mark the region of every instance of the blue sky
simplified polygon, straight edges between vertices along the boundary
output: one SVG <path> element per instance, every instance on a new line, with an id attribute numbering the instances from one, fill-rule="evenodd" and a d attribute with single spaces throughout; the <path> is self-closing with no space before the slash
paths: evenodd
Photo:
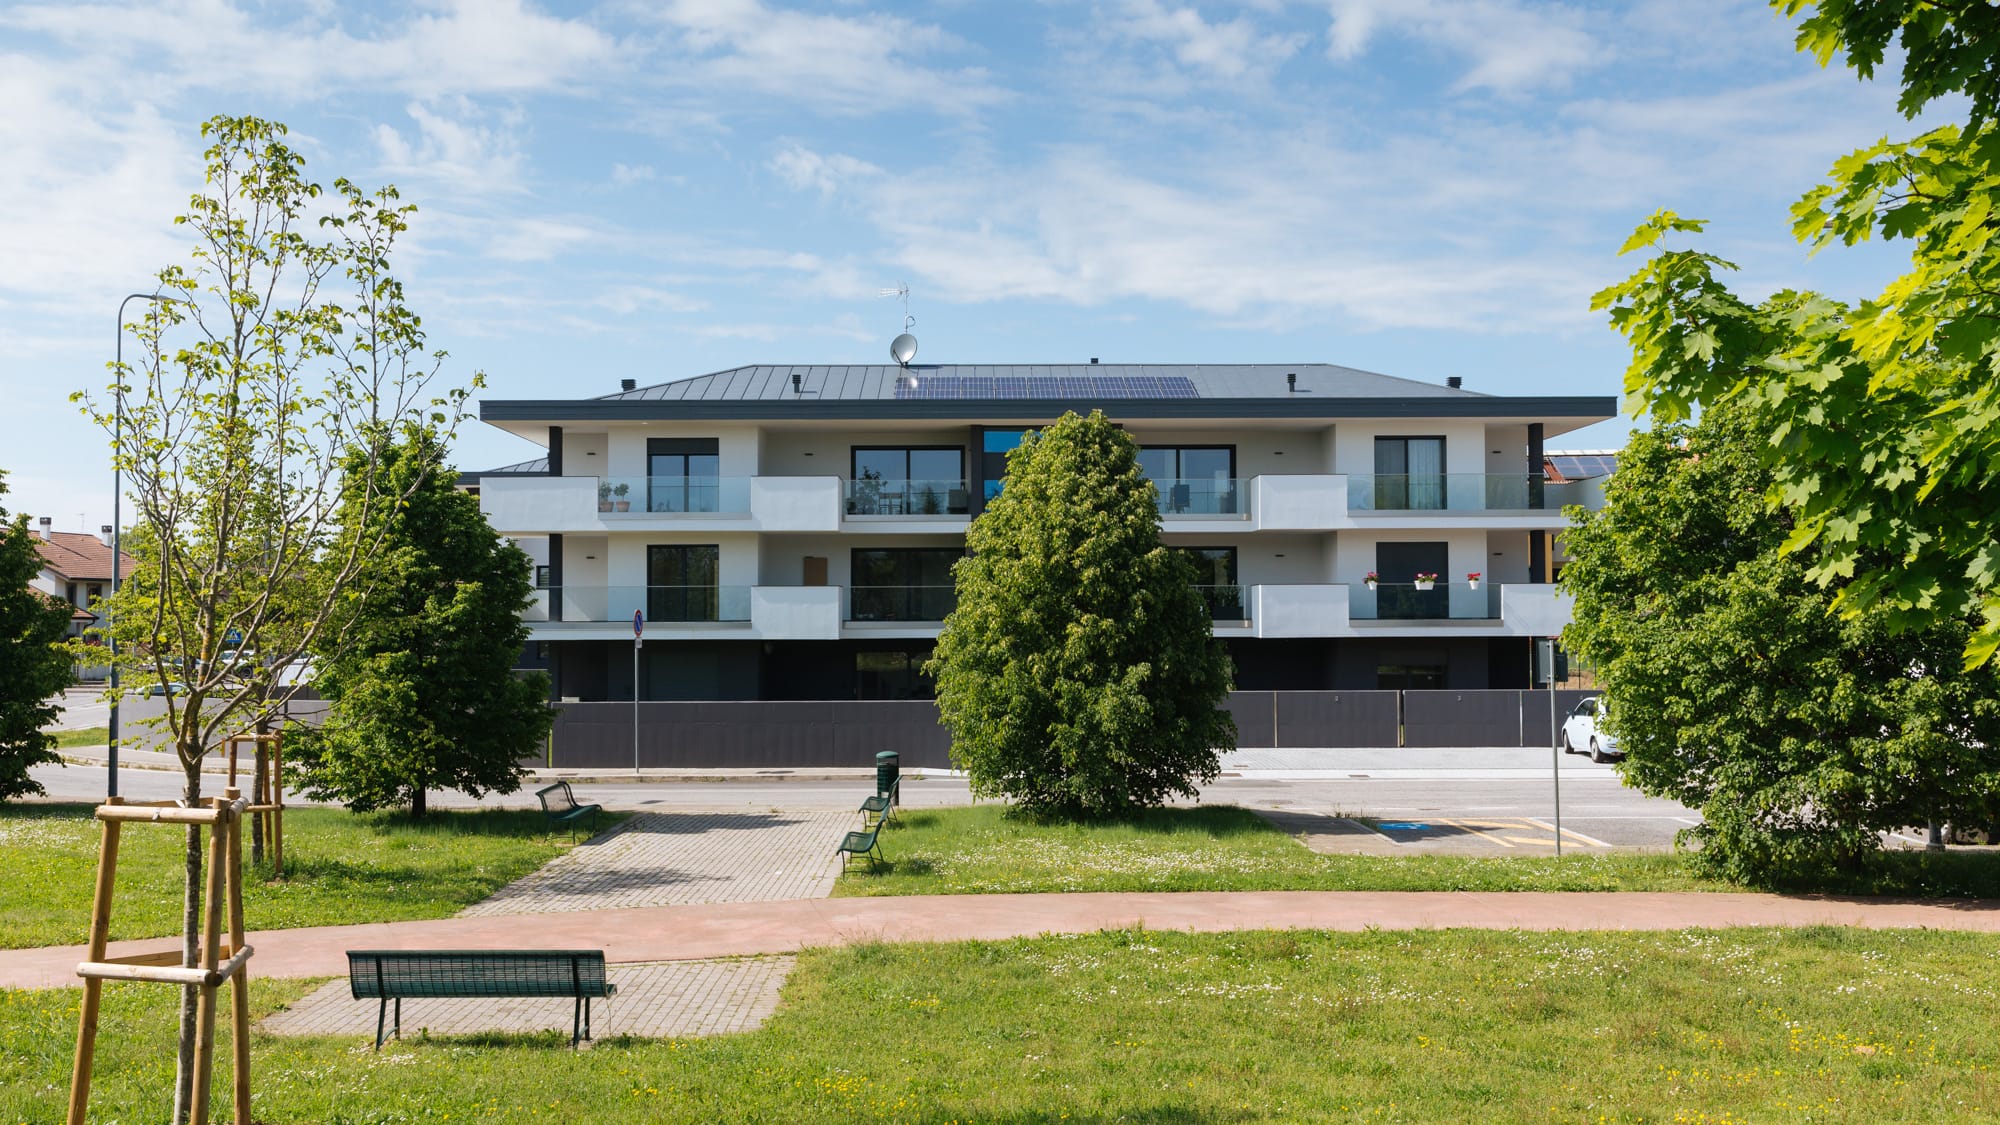
<path id="1" fill-rule="evenodd" d="M 428 329 L 460 378 L 484 370 L 490 398 L 574 397 L 755 362 L 882 362 L 903 310 L 877 291 L 906 281 L 924 362 L 1326 361 L 1501 394 L 1617 393 L 1627 354 L 1587 298 L 1630 268 L 1614 252 L 1639 219 L 1662 205 L 1715 221 L 1705 245 L 1742 265 L 1746 293 L 1801 286 L 1857 297 L 1897 272 L 1902 250 L 1873 246 L 1809 256 L 1790 240 L 1787 207 L 1841 154 L 1881 136 L 1915 132 L 1893 112 L 1894 88 L 1794 54 L 1789 25 L 1757 0 L 1667 0 L 1562 4 L 1517 0 L 1268 0 L 865 4 L 760 0 L 538 4 L 509 0 L 385 4 L 169 0 L 143 4 L 21 3 L 0 12 L 0 393 L 0 467 L 10 471 L 5 506 L 93 530 L 110 517 L 104 442 L 67 401 L 70 391 L 104 384 L 116 302 L 187 251 L 171 220 L 200 183 L 199 121 L 223 111 L 286 121 L 315 178 L 395 183 L 421 210 L 399 267 Z M 462 467 L 490 467 L 536 451 L 474 421 L 457 447 Z M 1611 422 L 1554 442 L 1571 447 L 1620 444 L 1626 425 Z"/>

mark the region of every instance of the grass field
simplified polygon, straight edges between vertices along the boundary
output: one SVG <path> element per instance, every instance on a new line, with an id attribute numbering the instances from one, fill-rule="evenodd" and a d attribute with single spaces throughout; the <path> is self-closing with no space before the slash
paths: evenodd
<path id="1" fill-rule="evenodd" d="M 880 837 L 888 868 L 873 874 L 858 866 L 838 879 L 837 896 L 1107 891 L 1348 890 L 1419 890 L 1658 891 L 1743 889 L 1693 875 L 1680 857 L 1669 854 L 1573 854 L 1563 858 L 1432 855 L 1383 856 L 1315 854 L 1250 810 L 1229 806 L 1159 809 L 1101 822 L 1044 821 L 1007 815 L 1005 805 L 985 804 L 967 808 L 908 810 Z M 2000 854 L 1891 854 L 1889 872 L 1828 890 L 1927 896 L 2000 895 Z"/>
<path id="2" fill-rule="evenodd" d="M 365 1039 L 258 1039 L 253 1080 L 260 1123 L 619 1122 L 1205 1123 L 1326 1120 L 1347 1122 L 1896 1123 L 1989 1121 L 2000 1102 L 2000 966 L 1990 936 L 1821 929 L 1552 934 L 1490 932 L 1173 934 L 1141 931 L 953 945 L 870 946 L 804 955 L 777 1014 L 760 1032 L 694 1041 L 608 1041 L 571 1053 L 564 1034 L 413 1039 L 373 1054 Z M 109 989 L 92 1120 L 158 1120 L 171 1069 L 170 989 L 128 985 Z M 0 993 L 0 1122 L 58 1120 L 67 1083 L 77 991 Z M 252 992 L 260 1012 L 303 993 L 306 984 L 256 982 Z"/>
<path id="3" fill-rule="evenodd" d="M 272 881 L 248 869 L 249 842 L 246 837 L 245 915 L 252 929 L 447 917 L 546 862 L 569 846 L 566 833 L 550 834 L 540 812 L 516 810 L 434 811 L 420 824 L 398 814 L 353 814 L 337 808 L 300 808 L 286 812 L 286 878 Z M 17 804 L 0 807 L 0 853 L 7 865 L 7 889 L 0 897 L 0 949 L 85 941 L 100 832 L 88 804 Z M 114 905 L 112 939 L 162 936 L 179 933 L 184 835 L 173 827 L 127 826 L 121 837 L 118 896 Z"/>
<path id="4" fill-rule="evenodd" d="M 55 731 L 57 748 L 64 748 L 82 746 L 106 746 L 109 740 L 109 730 L 108 725 L 70 730 Z"/>

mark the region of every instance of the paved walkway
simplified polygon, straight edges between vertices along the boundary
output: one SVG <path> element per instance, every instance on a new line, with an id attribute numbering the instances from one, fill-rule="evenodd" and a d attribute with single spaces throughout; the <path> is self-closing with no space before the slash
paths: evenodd
<path id="1" fill-rule="evenodd" d="M 839 872 L 833 848 L 859 820 L 853 811 L 818 810 L 783 812 L 639 813 L 611 832 L 586 842 L 462 912 L 467 917 L 532 914 L 629 907 L 768 901 L 825 897 Z"/>
<path id="2" fill-rule="evenodd" d="M 596 1037 L 684 1038 L 754 1030 L 777 1008 L 780 990 L 795 961 L 791 956 L 613 965 L 606 974 L 618 990 L 613 997 L 592 1003 L 592 1031 Z M 404 1000 L 402 1007 L 403 1036 L 413 1039 L 422 1028 L 436 1035 L 492 1032 L 517 1033 L 556 1030 L 568 1035 L 573 1023 L 573 1000 L 558 998 Z M 329 983 L 261 1023 L 261 1029 L 272 1034 L 294 1036 L 333 1035 L 374 1036 L 379 1002 L 354 1000 L 345 979 Z"/>
<path id="3" fill-rule="evenodd" d="M 1131 927 L 1200 932 L 1298 928 L 1335 930 L 1453 928 L 1544 930 L 1668 930 L 1696 927 L 1831 925 L 2000 932 L 2000 901 L 1913 902 L 1728 893 L 1376 892 L 1187 892 L 1183 893 L 897 896 L 630 908 L 519 916 L 472 917 L 255 932 L 252 977 L 338 976 L 346 973 L 344 950 L 355 948 L 602 948 L 613 964 L 793 953 L 806 948 L 862 943 L 989 939 Z M 0 988 L 72 987 L 83 946 L 0 951 Z M 175 938 L 112 943 L 114 956 L 174 949 Z"/>

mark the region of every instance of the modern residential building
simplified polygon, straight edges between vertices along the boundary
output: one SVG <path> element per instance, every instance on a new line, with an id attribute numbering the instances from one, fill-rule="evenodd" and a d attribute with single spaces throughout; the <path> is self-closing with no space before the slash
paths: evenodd
<path id="1" fill-rule="evenodd" d="M 478 475 L 482 506 L 495 529 L 521 543 L 538 561 L 531 652 L 551 670 L 557 696 L 581 701 L 633 699 L 665 700 L 828 700 L 925 698 L 930 690 L 920 669 L 954 600 L 949 567 L 963 553 L 966 526 L 1004 486 L 1006 453 L 1030 430 L 1067 412 L 1100 409 L 1134 436 L 1158 492 L 1164 541 L 1195 556 L 1216 629 L 1235 659 L 1239 690 L 1527 687 L 1533 639 L 1558 632 L 1569 610 L 1550 584 L 1563 504 L 1586 499 L 1592 482 L 1549 479 L 1547 439 L 1615 416 L 1611 396 L 1500 397 L 1330 365 L 1111 365 L 748 366 L 590 398 L 483 402 L 481 419 L 547 448 L 547 457 Z M 645 644 L 634 656 L 633 615 L 643 612 Z"/>

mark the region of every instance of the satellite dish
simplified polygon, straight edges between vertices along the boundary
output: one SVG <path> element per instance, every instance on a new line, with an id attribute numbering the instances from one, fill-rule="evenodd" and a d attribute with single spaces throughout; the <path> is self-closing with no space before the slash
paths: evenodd
<path id="1" fill-rule="evenodd" d="M 918 342 L 914 336 L 906 332 L 896 337 L 892 342 L 890 348 L 891 357 L 900 365 L 907 367 L 918 351 Z"/>

